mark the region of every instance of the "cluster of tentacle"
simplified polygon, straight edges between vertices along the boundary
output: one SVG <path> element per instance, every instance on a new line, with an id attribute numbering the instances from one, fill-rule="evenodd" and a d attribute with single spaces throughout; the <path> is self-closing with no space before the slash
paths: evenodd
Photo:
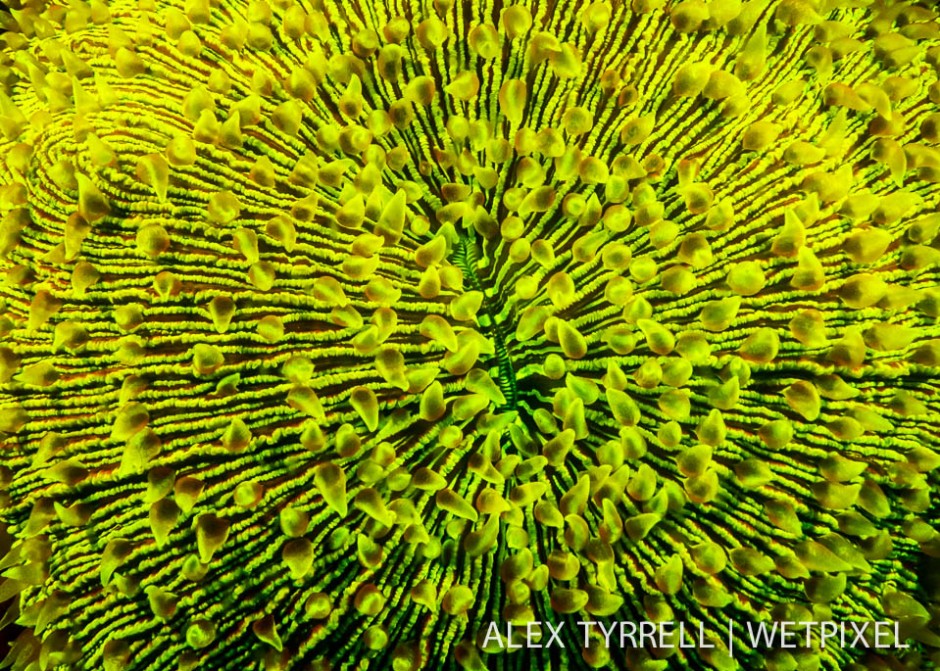
<path id="1" fill-rule="evenodd" d="M 940 427 L 940 238 L 940 24 L 930 3 L 838 0 L 714 0 L 527 3 L 297 0 L 75 0 L 61 4 L 25 0 L 0 18 L 0 521 L 9 530 L 0 596 L 11 604 L 3 623 L 22 628 L 6 660 L 15 669 L 495 669 L 554 668 L 547 650 L 508 651 L 484 639 L 487 625 L 585 619 L 683 621 L 709 632 L 714 648 L 618 650 L 568 627 L 565 667 L 815 669 L 927 667 L 937 661 L 940 537 L 936 528 Z M 866 652 L 831 645 L 785 650 L 726 649 L 729 620 L 892 620 L 910 649 Z"/>

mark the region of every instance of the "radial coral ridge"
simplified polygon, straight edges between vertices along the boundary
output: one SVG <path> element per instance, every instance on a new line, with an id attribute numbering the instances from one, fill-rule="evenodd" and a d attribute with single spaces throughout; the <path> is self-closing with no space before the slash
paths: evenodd
<path id="1" fill-rule="evenodd" d="M 10 532 L 0 599 L 12 599 L 5 622 L 21 628 L 6 660 L 15 669 L 298 669 L 749 668 L 930 668 L 937 660 L 937 505 L 940 230 L 940 25 L 928 4 L 827 0 L 642 0 L 583 3 L 212 1 L 36 2 L 5 13 L 0 79 L 0 252 L 5 281 L 0 289 L 0 517 Z M 619 650 L 565 628 L 566 650 L 505 651 L 484 636 L 489 623 L 567 620 L 682 620 L 704 628 L 715 648 Z M 729 621 L 893 620 L 910 649 L 868 651 L 840 645 L 785 650 L 726 649 Z"/>

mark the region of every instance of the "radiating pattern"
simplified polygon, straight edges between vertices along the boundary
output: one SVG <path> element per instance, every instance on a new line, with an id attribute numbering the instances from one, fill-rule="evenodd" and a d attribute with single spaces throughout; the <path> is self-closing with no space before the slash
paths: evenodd
<path id="1" fill-rule="evenodd" d="M 12 599 L 4 623 L 23 627 L 5 663 L 15 669 L 365 669 L 734 668 L 759 669 L 932 668 L 940 648 L 937 515 L 940 213 L 940 25 L 930 3 L 854 0 L 711 0 L 530 3 L 300 0 L 26 1 L 3 17 L 0 88 L 0 518 L 14 539 L 1 565 L 0 601 Z M 723 647 L 729 620 L 897 620 L 910 650 L 757 650 Z M 714 650 L 607 650 L 597 637 L 583 650 L 573 623 L 585 619 L 699 622 L 717 640 Z M 488 623 L 568 620 L 565 655 L 543 650 L 509 653 L 482 643 Z"/>

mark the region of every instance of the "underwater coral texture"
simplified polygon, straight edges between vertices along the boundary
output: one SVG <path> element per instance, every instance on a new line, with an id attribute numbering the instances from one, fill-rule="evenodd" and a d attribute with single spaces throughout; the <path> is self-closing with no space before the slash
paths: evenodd
<path id="1" fill-rule="evenodd" d="M 940 542 L 938 516 L 940 316 L 940 24 L 932 3 L 882 0 L 636 0 L 506 3 L 490 0 L 116 0 L 18 0 L 0 14 L 0 521 L 7 530 L 0 582 L 11 669 L 202 670 L 767 669 L 928 669 L 940 662 Z M 566 648 L 507 651 L 484 639 L 488 624 L 578 621 L 682 620 L 711 634 L 715 648 L 615 650 L 566 628 Z M 726 649 L 729 621 L 882 620 L 896 622 L 908 649 Z"/>

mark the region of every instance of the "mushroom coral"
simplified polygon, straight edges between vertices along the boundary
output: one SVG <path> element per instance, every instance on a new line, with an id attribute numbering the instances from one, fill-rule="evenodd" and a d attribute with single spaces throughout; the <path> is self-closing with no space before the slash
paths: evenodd
<path id="1" fill-rule="evenodd" d="M 3 624 L 20 629 L 5 662 L 14 669 L 493 669 L 572 668 L 927 669 L 938 662 L 938 512 L 940 249 L 940 23 L 929 3 L 852 0 L 650 0 L 544 3 L 292 0 L 72 1 L 19 0 L 0 19 L 0 521 L 8 530 L 0 599 L 10 601 Z M 715 647 L 608 649 L 597 630 L 585 646 L 573 624 L 562 632 L 567 650 L 506 651 L 485 636 L 489 624 L 594 620 L 685 620 L 704 629 Z M 725 648 L 730 621 L 889 620 L 910 648 L 867 650 L 844 644 L 783 649 Z"/>

